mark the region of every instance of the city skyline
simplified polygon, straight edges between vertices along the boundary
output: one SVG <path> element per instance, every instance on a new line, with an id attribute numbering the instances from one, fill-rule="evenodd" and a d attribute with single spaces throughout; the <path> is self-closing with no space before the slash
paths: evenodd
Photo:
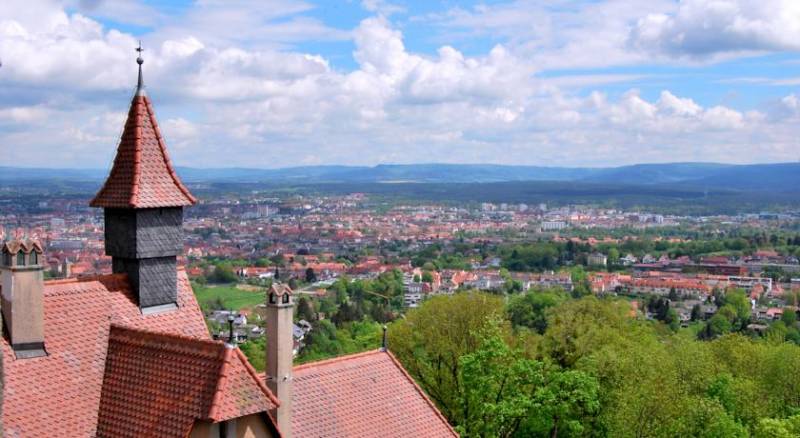
<path id="1" fill-rule="evenodd" d="M 383 163 L 483 163 L 597 167 L 649 162 L 702 161 L 737 163 L 797 161 L 798 65 L 800 6 L 788 1 L 767 1 L 756 6 L 743 1 L 565 2 L 395 2 L 248 2 L 44 1 L 10 3 L 0 11 L 0 140 L 5 144 L 0 165 L 51 167 L 109 168 L 136 76 L 135 47 L 140 39 L 145 47 L 144 76 L 175 162 L 178 166 L 279 168 L 323 164 L 372 165 Z"/>

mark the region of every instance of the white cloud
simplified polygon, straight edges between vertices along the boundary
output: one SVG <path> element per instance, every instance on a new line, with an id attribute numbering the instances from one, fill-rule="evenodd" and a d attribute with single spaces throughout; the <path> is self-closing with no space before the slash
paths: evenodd
<path id="1" fill-rule="evenodd" d="M 384 16 L 388 16 L 397 13 L 405 12 L 407 10 L 403 7 L 384 0 L 362 0 L 361 4 L 364 9 L 370 12 L 376 13 Z"/>
<path id="2" fill-rule="evenodd" d="M 797 98 L 792 94 L 764 113 L 704 103 L 665 89 L 656 99 L 632 89 L 620 95 L 594 92 L 586 96 L 573 90 L 611 82 L 625 82 L 640 75 L 605 74 L 556 78 L 537 75 L 543 66 L 628 62 L 636 56 L 624 53 L 630 21 L 642 15 L 642 3 L 619 0 L 589 7 L 598 15 L 593 18 L 584 10 L 564 12 L 566 30 L 536 29 L 532 41 L 507 41 L 475 56 L 445 44 L 429 55 L 407 49 L 402 31 L 384 15 L 367 18 L 346 35 L 353 38 L 356 66 L 347 72 L 335 68 L 321 55 L 285 49 L 281 44 L 292 38 L 258 34 L 258 25 L 238 37 L 232 29 L 203 33 L 213 11 L 226 13 L 221 19 L 247 26 L 281 17 L 284 23 L 300 23 L 305 19 L 291 15 L 309 5 L 274 1 L 277 10 L 246 18 L 253 5 L 201 1 L 194 10 L 147 35 L 144 74 L 175 162 L 185 166 L 288 166 L 309 163 L 375 164 L 382 162 L 491 162 L 561 165 L 594 165 L 677 160 L 745 160 L 756 156 L 764 160 L 789 159 L 787 146 L 796 136 Z M 68 14 L 55 2 L 31 15 L 0 10 L 0 95 L 24 96 L 25 103 L 0 102 L 0 144 L 26 145 L 27 154 L 17 149 L 0 154 L 1 162 L 33 165 L 53 162 L 63 166 L 107 166 L 111 161 L 136 75 L 134 35 L 108 29 L 82 13 Z M 536 12 L 536 4 L 517 1 L 515 9 L 497 11 L 485 6 L 453 17 L 463 21 L 491 18 L 487 26 L 524 26 L 526 7 Z M 532 55 L 537 47 L 545 47 L 541 55 Z M 589 31 L 597 24 L 597 38 Z M 22 11 L 24 2 L 12 3 Z M 564 50 L 558 58 L 555 47 Z"/>
<path id="3" fill-rule="evenodd" d="M 33 106 L 29 107 L 20 107 L 0 108 L 0 123 L 4 121 L 14 123 L 27 124 L 44 121 L 48 114 L 48 110 L 46 108 L 39 106 Z"/>
<path id="4" fill-rule="evenodd" d="M 638 20 L 630 35 L 631 45 L 642 50 L 672 56 L 702 58 L 720 54 L 756 51 L 800 50 L 800 3 L 795 0 L 683 0 L 675 13 L 651 13 Z"/>
<path id="5" fill-rule="evenodd" d="M 688 116 L 695 116 L 701 112 L 703 109 L 690 98 L 680 98 L 665 89 L 661 94 L 657 104 L 660 109 L 667 112 L 670 112 L 677 115 Z"/>

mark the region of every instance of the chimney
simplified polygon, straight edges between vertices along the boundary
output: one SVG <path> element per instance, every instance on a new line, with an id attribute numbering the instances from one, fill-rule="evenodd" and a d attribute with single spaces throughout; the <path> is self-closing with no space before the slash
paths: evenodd
<path id="1" fill-rule="evenodd" d="M 195 204 L 196 200 L 182 183 L 173 168 L 149 98 L 145 92 L 142 77 L 141 46 L 138 50 L 139 77 L 137 89 L 133 98 L 111 171 L 105 183 L 89 205 L 104 209 L 106 254 L 112 257 L 113 273 L 126 273 L 142 313 L 152 313 L 177 307 L 177 256 L 183 250 L 183 208 Z"/>
<path id="2" fill-rule="evenodd" d="M 292 291 L 287 285 L 273 283 L 267 297 L 266 327 L 267 335 L 266 384 L 280 402 L 280 406 L 273 413 L 283 437 L 291 438 L 292 426 L 292 421 L 291 417 L 293 392 L 292 388 L 293 348 L 293 300 Z"/>
<path id="3" fill-rule="evenodd" d="M 44 320 L 43 298 L 44 284 L 43 252 L 40 244 L 34 240 L 20 239 L 5 242 L 2 246 L 2 266 L 0 266 L 0 284 L 2 284 L 2 312 L 5 325 L 11 345 L 18 359 L 31 358 L 45 355 Z"/>

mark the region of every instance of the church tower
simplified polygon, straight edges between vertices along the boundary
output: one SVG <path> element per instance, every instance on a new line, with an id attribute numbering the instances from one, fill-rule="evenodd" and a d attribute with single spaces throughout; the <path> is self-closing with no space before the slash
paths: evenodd
<path id="1" fill-rule="evenodd" d="M 140 44 L 137 60 L 139 66 L 138 83 L 119 144 L 113 166 L 105 183 L 89 205 L 104 209 L 105 222 L 105 253 L 113 258 L 113 273 L 127 273 L 131 286 L 143 313 L 167 310 L 177 305 L 177 256 L 183 250 L 183 208 L 195 204 L 196 200 L 179 179 L 172 165 L 151 104 L 143 85 L 141 48 Z"/>

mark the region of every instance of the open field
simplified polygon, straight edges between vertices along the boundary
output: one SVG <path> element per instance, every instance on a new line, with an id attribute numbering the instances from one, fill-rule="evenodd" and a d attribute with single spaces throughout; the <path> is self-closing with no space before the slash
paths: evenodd
<path id="1" fill-rule="evenodd" d="M 227 309 L 236 310 L 254 307 L 259 304 L 265 303 L 266 295 L 264 291 L 256 291 L 244 290 L 237 288 L 234 284 L 224 285 L 205 285 L 193 284 L 194 291 L 199 304 L 205 308 L 207 303 L 220 299 Z"/>

